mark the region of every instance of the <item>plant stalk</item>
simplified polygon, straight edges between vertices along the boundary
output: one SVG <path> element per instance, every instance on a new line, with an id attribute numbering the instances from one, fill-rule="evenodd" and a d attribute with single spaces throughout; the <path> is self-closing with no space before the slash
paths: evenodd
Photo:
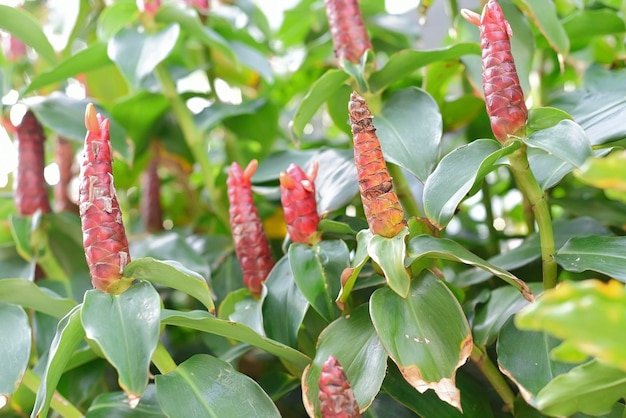
<path id="1" fill-rule="evenodd" d="M 515 395 L 500 372 L 483 349 L 475 345 L 474 344 L 470 358 L 487 379 L 496 391 L 510 412 L 513 413 L 514 407 Z"/>
<path id="2" fill-rule="evenodd" d="M 557 265 L 554 257 L 555 251 L 554 235 L 552 226 L 550 210 L 546 195 L 537 182 L 529 166 L 526 149 L 526 145 L 522 144 L 520 148 L 508 156 L 511 164 L 511 169 L 517 185 L 520 191 L 530 203 L 533 212 L 537 223 L 540 240 L 541 253 L 542 259 L 543 281 L 544 289 L 550 289 L 555 287 L 557 283 Z"/>
<path id="3" fill-rule="evenodd" d="M 498 233 L 495 229 L 494 224 L 494 220 L 493 209 L 491 203 L 491 193 L 489 188 L 489 184 L 485 181 L 483 181 L 482 188 L 482 202 L 485 209 L 485 222 L 488 229 L 488 235 L 487 239 L 488 249 L 490 255 L 494 255 L 499 253 Z"/>
<path id="4" fill-rule="evenodd" d="M 166 374 L 172 372 L 177 368 L 177 365 L 167 350 L 159 340 L 159 342 L 156 349 L 152 357 L 152 362 L 162 374 Z"/>
<path id="5" fill-rule="evenodd" d="M 387 164 L 389 173 L 392 178 L 396 193 L 408 217 L 421 217 L 422 214 L 418 204 L 411 190 L 405 175 L 400 167 L 394 164 Z"/>
<path id="6" fill-rule="evenodd" d="M 79 410 L 68 400 L 56 391 L 55 391 L 51 399 L 50 407 L 54 410 L 61 416 L 65 418 L 81 418 L 85 415 Z M 27 369 L 22 378 L 22 384 L 31 391 L 36 394 L 41 383 L 41 378 L 30 369 Z"/>

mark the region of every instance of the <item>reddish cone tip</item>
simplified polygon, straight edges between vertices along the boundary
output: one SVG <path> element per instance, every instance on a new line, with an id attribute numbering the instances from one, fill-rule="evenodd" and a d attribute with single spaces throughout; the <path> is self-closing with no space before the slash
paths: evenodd
<path id="1" fill-rule="evenodd" d="M 322 367 L 319 380 L 319 396 L 321 412 L 323 418 L 357 418 L 361 417 L 358 404 L 343 369 L 335 357 L 331 355 Z"/>
<path id="2" fill-rule="evenodd" d="M 325 0 L 326 12 L 336 57 L 340 61 L 345 60 L 354 64 L 358 64 L 361 58 L 367 50 L 373 50 L 371 42 L 366 30 L 357 0 Z"/>
<path id="3" fill-rule="evenodd" d="M 317 174 L 318 167 L 318 163 L 314 162 L 311 167 L 310 174 L 306 174 L 299 166 L 292 164 L 288 167 L 286 171 L 281 173 L 280 178 L 281 200 L 288 231 L 290 237 L 293 242 L 305 244 L 313 244 L 319 242 L 320 236 L 318 229 L 320 219 L 317 211 L 316 192 L 314 181 Z"/>

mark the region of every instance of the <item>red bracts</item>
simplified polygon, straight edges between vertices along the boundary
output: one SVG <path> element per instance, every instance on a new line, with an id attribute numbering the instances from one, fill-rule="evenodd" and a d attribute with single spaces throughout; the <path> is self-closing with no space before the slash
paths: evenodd
<path id="1" fill-rule="evenodd" d="M 509 135 L 523 135 L 527 120 L 528 114 L 511 50 L 510 38 L 512 34 L 511 28 L 505 18 L 501 8 L 496 0 L 489 0 L 485 6 L 481 15 L 468 10 L 462 10 L 462 14 L 466 20 L 479 26 L 482 52 L 482 79 L 487 111 L 495 137 L 501 142 L 505 142 Z"/>
<path id="2" fill-rule="evenodd" d="M 79 198 L 79 210 L 82 223 L 84 248 L 94 287 L 109 293 L 120 293 L 130 286 L 130 281 L 122 278 L 122 273 L 125 267 L 130 261 L 129 248 L 114 185 L 112 171 L 112 149 L 109 138 L 109 120 L 96 113 L 94 106 L 89 104 L 86 111 L 85 120 L 87 131 L 84 156 L 80 175 Z"/>
<path id="3" fill-rule="evenodd" d="M 323 364 L 319 380 L 319 396 L 322 418 L 361 418 L 358 404 L 343 369 L 335 357 L 331 355 L 325 363 Z"/>
<path id="4" fill-rule="evenodd" d="M 44 167 L 45 163 L 44 150 L 45 135 L 42 127 L 33 112 L 27 111 L 16 131 L 18 142 L 18 165 L 14 196 L 17 210 L 20 215 L 31 215 L 39 210 L 43 213 L 49 213 L 51 210 L 48 195 L 47 184 L 44 177 Z"/>
<path id="5" fill-rule="evenodd" d="M 326 11 L 332 38 L 335 54 L 340 63 L 344 59 L 357 65 L 367 49 L 373 50 L 371 42 L 366 30 L 357 0 L 325 0 Z"/>
<path id="6" fill-rule="evenodd" d="M 244 171 L 237 163 L 232 163 L 229 171 L 227 180 L 229 204 L 230 223 L 236 252 L 243 274 L 244 283 L 253 295 L 260 296 L 262 289 L 262 282 L 266 279 L 274 264 L 268 240 L 253 200 L 251 185 L 251 179 L 258 165 L 257 160 L 252 160 Z"/>
<path id="7" fill-rule="evenodd" d="M 350 119 L 354 142 L 354 154 L 361 197 L 370 230 L 375 234 L 390 238 L 398 234 L 406 224 L 404 216 L 404 211 L 393 188 L 392 180 L 388 172 L 379 141 L 375 132 L 371 113 L 364 99 L 355 92 L 350 96 L 349 109 Z"/>
<path id="8" fill-rule="evenodd" d="M 281 200 L 284 212 L 285 219 L 290 238 L 294 242 L 305 244 L 313 244 L 319 241 L 319 234 L 317 230 L 320 219 L 317 211 L 316 194 L 314 181 L 317 175 L 318 167 L 318 163 L 314 162 L 309 174 L 305 174 L 303 170 L 297 165 L 291 164 L 286 171 L 280 173 L 280 180 Z"/>

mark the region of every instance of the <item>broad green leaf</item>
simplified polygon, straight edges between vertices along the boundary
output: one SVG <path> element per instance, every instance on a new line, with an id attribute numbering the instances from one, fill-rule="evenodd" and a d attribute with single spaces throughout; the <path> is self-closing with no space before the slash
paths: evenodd
<path id="1" fill-rule="evenodd" d="M 138 10 L 136 2 L 128 1 L 121 1 L 108 5 L 98 16 L 96 32 L 99 40 L 105 42 L 114 36 L 127 25 L 130 24 L 138 18 Z"/>
<path id="2" fill-rule="evenodd" d="M 560 109 L 549 107 L 538 107 L 529 109 L 529 112 L 527 126 L 528 130 L 533 131 L 543 130 L 552 127 L 564 120 L 573 120 L 573 118 L 566 112 Z"/>
<path id="3" fill-rule="evenodd" d="M 58 92 L 54 92 L 47 97 L 36 96 L 23 100 L 35 114 L 40 122 L 45 125 L 58 134 L 69 139 L 83 143 L 86 132 L 84 117 L 86 107 L 88 103 L 93 103 L 93 100 L 87 99 L 78 100 Z M 132 160 L 133 151 L 131 146 L 126 140 L 126 133 L 114 120 L 110 120 L 110 137 L 114 152 L 114 158 L 119 157 L 128 162 Z M 94 104 L 98 112 L 102 114 L 105 118 L 110 116 L 96 102 Z"/>
<path id="4" fill-rule="evenodd" d="M 66 298 L 62 298 L 46 288 L 41 288 L 34 283 L 23 279 L 0 279 L 0 301 L 22 306 L 22 307 L 35 310 L 57 318 L 61 318 L 70 312 L 76 305 L 76 301 Z"/>
<path id="5" fill-rule="evenodd" d="M 127 394 L 131 402 L 139 398 L 147 386 L 150 361 L 158 343 L 159 331 L 159 315 L 161 301 L 159 295 L 149 282 L 138 282 L 119 295 L 112 295 L 94 289 L 86 293 L 81 314 L 81 320 L 87 337 L 95 343 L 107 359 L 118 371 L 118 381 L 120 386 Z"/>
<path id="6" fill-rule="evenodd" d="M 442 117 L 436 102 L 428 93 L 415 87 L 406 89 L 395 91 L 384 103 L 381 115 L 376 115 L 375 120 L 376 131 L 383 151 L 387 160 L 405 168 L 424 183 L 434 168 L 439 159 L 442 130 Z M 418 119 L 414 115 L 419 115 Z M 419 152 L 414 151 L 419 148 Z"/>
<path id="7" fill-rule="evenodd" d="M 239 62 L 243 65 L 258 73 L 263 79 L 269 83 L 273 83 L 273 74 L 267 57 L 260 52 L 244 43 L 236 41 L 230 42 L 230 47 L 237 57 Z"/>
<path id="8" fill-rule="evenodd" d="M 264 284 L 267 289 L 267 293 L 263 303 L 263 326 L 268 337 L 294 348 L 297 348 L 297 335 L 309 305 L 306 299 L 296 285 L 289 263 L 288 257 L 284 256 L 278 261 L 269 274 Z"/>
<path id="9" fill-rule="evenodd" d="M 427 257 L 431 257 L 459 262 L 480 268 L 500 278 L 511 285 L 518 290 L 525 299 L 531 301 L 535 298 L 525 282 L 524 282 L 512 274 L 486 261 L 475 255 L 456 242 L 452 240 L 444 238 L 435 238 L 428 235 L 421 235 L 411 239 L 408 244 L 406 264 L 409 265 L 420 258 Z"/>
<path id="10" fill-rule="evenodd" d="M 317 208 L 320 215 L 330 213 L 346 206 L 354 197 L 358 192 L 358 184 L 355 164 L 352 150 L 329 149 L 320 149 L 318 153 L 311 158 L 319 162 L 319 168 L 318 175 L 315 182 L 318 196 Z"/>
<path id="11" fill-rule="evenodd" d="M 214 313 L 215 308 L 207 282 L 201 275 L 193 271 L 176 261 L 168 260 L 158 260 L 148 257 L 133 260 L 126 267 L 123 273 L 124 277 L 140 280 L 145 280 L 175 289 L 183 292 L 199 300 L 207 308 L 209 312 Z"/>
<path id="12" fill-rule="evenodd" d="M 422 393 L 429 389 L 435 390 L 440 399 L 460 410 L 460 393 L 455 384 L 456 370 L 465 363 L 472 349 L 472 339 L 469 324 L 457 300 L 445 284 L 430 273 L 426 272 L 412 280 L 409 297 L 404 299 L 388 288 L 382 288 L 375 291 L 370 300 L 370 314 L 379 337 L 388 354 L 398 366 L 405 379 L 418 391 Z"/>
<path id="13" fill-rule="evenodd" d="M 514 249 L 490 258 L 488 262 L 502 269 L 510 271 L 528 264 L 536 260 L 540 259 L 540 240 L 538 234 L 534 233 L 525 239 L 523 243 Z M 610 231 L 605 227 L 593 219 L 588 217 L 580 217 L 569 220 L 556 220 L 553 225 L 555 242 L 555 246 L 557 249 L 561 247 L 571 238 L 576 236 L 593 235 L 609 235 Z M 486 270 L 472 269 L 462 273 L 457 277 L 452 277 L 451 280 L 456 286 L 469 286 L 489 279 L 493 275 Z"/>
<path id="14" fill-rule="evenodd" d="M 23 94 L 26 94 L 54 83 L 60 83 L 65 81 L 69 78 L 82 73 L 86 73 L 94 70 L 102 68 L 112 63 L 106 52 L 107 48 L 106 44 L 98 42 L 90 45 L 86 48 L 70 56 L 52 68 L 36 76 L 28 85 Z"/>
<path id="15" fill-rule="evenodd" d="M 543 332 L 521 330 L 515 327 L 513 317 L 504 324 L 499 334 L 496 348 L 500 370 L 516 384 L 522 397 L 531 405 L 536 405 L 536 397 L 543 387 L 557 376 L 572 369 L 576 365 L 558 362 L 550 357 L 551 350 L 559 344 L 559 340 Z"/>
<path id="16" fill-rule="evenodd" d="M 581 412 L 593 416 L 598 416 L 610 413 L 615 403 L 626 396 L 626 371 L 614 368 L 598 360 L 594 360 L 574 368 L 567 373 L 558 376 L 544 387 L 539 393 L 536 400 L 538 409 L 546 414 L 553 416 L 569 416 L 577 412 Z"/>
<path id="17" fill-rule="evenodd" d="M 320 408 L 318 396 L 319 392 L 319 380 L 322 366 L 331 355 L 336 357 L 345 372 L 358 404 L 361 412 L 365 411 L 371 404 L 381 387 L 387 369 L 387 354 L 376 333 L 369 316 L 368 308 L 365 303 L 356 309 L 348 316 L 339 318 L 329 325 L 319 336 L 315 358 L 302 377 L 303 400 L 309 416 L 320 416 Z"/>
<path id="18" fill-rule="evenodd" d="M 56 54 L 46 35 L 43 31 L 40 23 L 29 13 L 21 8 L 13 7 L 5 5 L 0 5 L 0 28 L 6 31 L 34 49 L 40 55 L 52 65 L 56 62 Z"/>
<path id="19" fill-rule="evenodd" d="M 577 282 L 563 282 L 556 288 L 545 292 L 536 302 L 524 308 L 516 317 L 516 324 L 519 328 L 546 331 L 563 340 L 559 351 L 568 356 L 578 353 L 594 356 L 606 364 L 626 371 L 626 336 L 614 331 L 625 325 L 626 318 L 623 314 L 623 308 L 626 301 L 626 292 L 623 284 L 616 281 L 605 283 L 594 279 Z"/>
<path id="20" fill-rule="evenodd" d="M 561 158 L 544 151 L 538 148 L 529 148 L 527 154 L 529 164 L 532 172 L 542 190 L 546 191 L 557 184 L 568 174 L 573 171 L 575 167 Z"/>
<path id="21" fill-rule="evenodd" d="M 435 62 L 457 60 L 464 55 L 480 55 L 480 49 L 476 43 L 460 43 L 445 48 L 421 51 L 411 50 L 405 50 L 398 52 L 391 56 L 383 68 L 372 74 L 369 80 L 370 87 L 373 92 L 379 92 L 395 81 L 418 69 Z"/>
<path id="22" fill-rule="evenodd" d="M 88 267 L 85 257 L 77 256 L 77 254 L 83 254 L 84 250 L 80 218 L 75 215 L 68 212 L 59 212 L 61 213 L 45 214 L 43 221 L 46 229 L 47 237 L 47 246 L 46 251 L 49 251 L 54 259 L 63 270 L 67 276 L 71 278 L 72 294 L 76 300 L 81 300 L 85 290 L 92 288 Z"/>
<path id="23" fill-rule="evenodd" d="M 578 237 L 573 237 L 561 248 L 557 251 L 556 258 L 557 262 L 567 270 L 577 272 L 589 270 L 600 272 L 626 283 L 626 237 L 594 236 L 580 236 Z"/>
<path id="24" fill-rule="evenodd" d="M 161 324 L 168 325 L 181 326 L 221 336 L 250 344 L 269 353 L 273 354 L 291 363 L 297 372 L 301 372 L 310 363 L 310 359 L 305 355 L 283 344 L 261 336 L 249 327 L 245 325 L 219 319 L 208 313 L 203 311 L 180 312 L 164 309 L 161 314 Z"/>
<path id="25" fill-rule="evenodd" d="M 406 243 L 406 238 L 410 231 L 406 227 L 394 237 L 388 238 L 378 235 L 373 235 L 367 242 L 367 253 L 381 268 L 388 284 L 391 289 L 403 298 L 407 297 L 409 292 L 411 277 L 404 264 L 404 260 L 407 252 Z"/>
<path id="26" fill-rule="evenodd" d="M 335 91 L 341 87 L 348 79 L 349 75 L 341 70 L 332 69 L 326 72 L 312 85 L 309 91 L 300 104 L 297 109 L 291 124 L 291 131 L 295 138 L 301 138 L 304 127 L 309 123 L 314 115 L 323 103 L 331 97 Z M 347 115 L 349 96 L 345 98 L 346 113 Z"/>
<path id="27" fill-rule="evenodd" d="M 570 120 L 563 120 L 554 126 L 546 129 L 535 131 L 523 141 L 531 147 L 539 148 L 558 157 L 563 160 L 577 167 L 582 166 L 588 158 L 592 156 L 591 146 L 587 137 L 583 129 L 577 124 Z"/>
<path id="28" fill-rule="evenodd" d="M 28 365 L 31 348 L 31 330 L 28 316 L 22 307 L 3 303 L 0 303 L 0 358 L 2 358 L 2 373 L 0 373 L 0 405 L 5 405 L 17 387 Z"/>
<path id="29" fill-rule="evenodd" d="M 529 17 L 535 24 L 538 29 L 545 37 L 552 48 L 563 58 L 568 55 L 570 48 L 570 44 L 568 36 L 557 14 L 555 6 L 551 3 L 547 3 L 542 0 L 513 0 Z"/>
<path id="30" fill-rule="evenodd" d="M 488 301 L 483 305 L 478 307 L 473 321 L 472 328 L 475 345 L 486 347 L 494 343 L 501 329 L 509 318 L 529 303 L 529 301 L 523 298 L 520 293 L 511 287 L 501 287 L 491 291 Z M 529 283 L 529 287 L 533 293 L 540 294 L 543 288 L 541 283 Z"/>
<path id="31" fill-rule="evenodd" d="M 85 334 L 80 319 L 82 305 L 78 305 L 68 313 L 65 317 L 61 319 L 57 327 L 57 332 L 50 347 L 47 361 L 40 385 L 37 394 L 35 405 L 31 414 L 31 418 L 44 417 L 48 416 L 48 411 L 52 397 L 63 372 L 75 349 L 82 340 Z"/>
<path id="32" fill-rule="evenodd" d="M 623 169 L 626 159 L 626 151 L 616 151 L 603 158 L 599 158 L 590 160 L 576 173 L 576 177 L 586 183 L 598 188 L 607 190 L 626 191 L 626 174 Z"/>
<path id="33" fill-rule="evenodd" d="M 343 310 L 357 279 L 362 269 L 369 258 L 368 251 L 369 243 L 374 236 L 368 228 L 362 230 L 357 233 L 357 244 L 355 253 L 350 264 L 350 267 L 344 270 L 341 277 L 341 289 L 337 298 L 337 302 Z"/>
<path id="34" fill-rule="evenodd" d="M 503 148 L 496 140 L 479 139 L 452 151 L 443 158 L 425 183 L 423 195 L 425 213 L 432 222 L 441 228 L 445 227 L 452 218 L 458 205 L 466 196 L 468 192 L 499 164 L 499 160 L 519 148 L 520 144 L 516 141 Z"/>
<path id="35" fill-rule="evenodd" d="M 572 44 L 572 50 L 577 49 L 588 45 L 591 37 L 617 34 L 626 32 L 625 25 L 623 19 L 617 15 L 614 11 L 607 9 L 592 10 L 588 9 L 573 13 L 565 18 L 563 22 L 563 26 Z"/>
<path id="36" fill-rule="evenodd" d="M 206 131 L 210 131 L 222 121 L 227 118 L 240 115 L 253 113 L 261 107 L 266 102 L 260 98 L 259 100 L 247 101 L 237 105 L 226 103 L 213 103 L 194 116 L 194 120 L 199 129 Z"/>
<path id="37" fill-rule="evenodd" d="M 33 248 L 32 237 L 34 231 L 39 227 L 41 218 L 40 211 L 34 216 L 22 216 L 12 215 L 9 219 L 11 230 L 11 234 L 15 243 L 15 247 L 18 253 L 26 260 L 30 262 L 36 260 L 37 252 L 35 248 Z"/>
<path id="38" fill-rule="evenodd" d="M 142 395 L 138 405 L 131 409 L 126 396 L 123 392 L 111 392 L 101 394 L 93 400 L 85 416 L 87 418 L 107 418 L 111 417 L 122 418 L 165 418 L 166 416 L 160 406 L 156 397 L 156 388 L 154 384 L 149 384 L 146 390 Z"/>
<path id="39" fill-rule="evenodd" d="M 352 137 L 351 128 L 349 124 L 349 116 L 346 110 L 346 97 L 350 97 L 352 90 L 352 88 L 346 84 L 344 84 L 337 89 L 326 101 L 326 107 L 329 115 L 333 121 L 336 127 L 346 134 L 348 137 Z"/>
<path id="40" fill-rule="evenodd" d="M 226 296 L 220 305 L 219 310 L 219 317 L 228 320 L 246 325 L 262 336 L 266 336 L 263 326 L 263 318 L 262 309 L 263 301 L 266 295 L 267 289 L 264 288 L 261 297 L 257 299 L 251 295 L 250 291 L 246 288 L 242 288 Z"/>
<path id="41" fill-rule="evenodd" d="M 132 87 L 138 88 L 145 77 L 152 74 L 156 67 L 170 54 L 176 43 L 180 32 L 180 28 L 178 24 L 173 24 L 158 32 L 150 34 L 145 33 L 132 28 L 126 28 L 117 33 L 114 37 L 109 40 L 107 51 L 109 57 L 116 64 Z"/>
<path id="42" fill-rule="evenodd" d="M 289 261 L 295 282 L 302 293 L 314 309 L 328 322 L 332 322 L 339 314 L 339 310 L 335 302 L 341 286 L 340 280 L 343 270 L 349 266 L 349 254 L 347 245 L 343 241 L 334 240 L 332 241 L 323 241 L 316 245 L 312 246 L 295 243 L 290 245 L 288 252 Z"/>
<path id="43" fill-rule="evenodd" d="M 197 354 L 182 363 L 173 372 L 156 376 L 156 382 L 157 398 L 164 412 L 169 416 L 178 416 L 191 418 L 210 417 L 275 417 L 280 418 L 280 413 L 272 401 L 256 382 L 249 377 L 235 370 L 230 364 L 211 356 L 203 354 Z"/>

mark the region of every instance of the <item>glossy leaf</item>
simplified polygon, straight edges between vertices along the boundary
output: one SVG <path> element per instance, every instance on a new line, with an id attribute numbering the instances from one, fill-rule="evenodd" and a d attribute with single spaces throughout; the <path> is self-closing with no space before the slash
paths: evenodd
<path id="1" fill-rule="evenodd" d="M 337 299 L 337 302 L 343 310 L 343 307 L 347 301 L 358 277 L 360 272 L 369 258 L 368 250 L 369 246 L 369 243 L 374 236 L 368 228 L 358 232 L 356 237 L 357 243 L 356 250 L 349 267 L 342 273 L 341 280 L 342 287 Z"/>
<path id="2" fill-rule="evenodd" d="M 507 282 L 519 291 L 525 299 L 532 301 L 534 297 L 527 284 L 512 274 L 486 261 L 475 255 L 456 242 L 452 240 L 444 238 L 435 238 L 428 235 L 420 235 L 411 239 L 408 244 L 406 264 L 409 265 L 420 258 L 429 257 L 454 261 L 461 262 L 465 264 L 475 266 L 485 270 Z"/>
<path id="3" fill-rule="evenodd" d="M 322 365 L 331 355 L 335 356 L 345 372 L 359 406 L 361 412 L 365 411 L 371 404 L 381 387 L 387 369 L 387 354 L 377 335 L 370 318 L 367 305 L 362 305 L 347 316 L 339 318 L 329 325 L 319 336 L 316 355 L 313 361 L 302 376 L 303 400 L 309 416 L 319 416 L 320 408 L 318 396 L 319 392 L 319 381 Z"/>
<path id="4" fill-rule="evenodd" d="M 222 121 L 230 117 L 253 113 L 257 110 L 264 104 L 264 100 L 255 100 L 246 102 L 236 105 L 225 103 L 213 103 L 194 116 L 194 120 L 199 129 L 210 131 Z"/>
<path id="5" fill-rule="evenodd" d="M 626 256 L 625 252 L 626 246 L 626 237 L 592 236 L 579 236 L 572 238 L 561 248 L 557 252 L 556 259 L 566 270 L 578 272 L 589 270 L 596 271 L 617 279 L 626 283 Z"/>
<path id="6" fill-rule="evenodd" d="M 539 30 L 546 38 L 553 49 L 562 57 L 566 57 L 570 49 L 570 43 L 566 31 L 557 14 L 556 7 L 551 3 L 546 3 L 541 0 L 514 0 L 529 16 Z"/>
<path id="7" fill-rule="evenodd" d="M 122 1 L 111 4 L 103 10 L 98 17 L 96 32 L 99 40 L 103 41 L 107 41 L 118 33 L 121 29 L 130 24 L 137 18 L 139 13 L 136 2 L 126 1 Z"/>
<path id="8" fill-rule="evenodd" d="M 626 161 L 626 152 L 622 151 L 616 151 L 601 159 L 594 159 L 587 162 L 576 175 L 582 181 L 595 187 L 608 190 L 626 191 L 626 175 L 622 169 Z"/>
<path id="9" fill-rule="evenodd" d="M 404 260 L 407 252 L 406 245 L 406 238 L 409 233 L 409 229 L 405 227 L 399 234 L 392 238 L 388 238 L 378 235 L 374 235 L 367 241 L 367 252 L 374 262 L 378 264 L 382 270 L 389 286 L 392 290 L 405 299 L 409 292 L 411 277 L 404 264 Z"/>
<path id="10" fill-rule="evenodd" d="M 161 302 L 159 295 L 149 282 L 138 282 L 120 295 L 112 295 L 94 289 L 86 292 L 81 315 L 81 320 L 87 337 L 97 345 L 107 359 L 118 371 L 118 382 L 131 400 L 139 398 L 147 386 L 150 361 L 158 343 L 159 331 L 159 315 Z"/>
<path id="11" fill-rule="evenodd" d="M 500 159 L 516 150 L 520 146 L 518 142 L 513 142 L 509 146 L 502 148 L 500 144 L 494 140 L 480 139 L 452 151 L 443 158 L 425 183 L 423 195 L 425 213 L 432 222 L 441 228 L 445 227 L 452 218 L 457 207 L 471 189 L 499 164 Z"/>
<path id="12" fill-rule="evenodd" d="M 540 107 L 529 109 L 529 112 L 527 126 L 528 130 L 533 131 L 542 130 L 553 127 L 563 120 L 573 120 L 573 118 L 566 112 L 560 109 L 549 107 Z"/>
<path id="13" fill-rule="evenodd" d="M 592 156 L 592 152 L 589 140 L 584 131 L 579 125 L 572 121 L 568 120 L 564 120 L 552 127 L 534 132 L 524 140 L 529 146 L 539 148 L 554 155 L 567 162 L 577 167 L 582 166 L 588 158 Z"/>
<path id="14" fill-rule="evenodd" d="M 435 62 L 457 60 L 464 55 L 480 55 L 480 48 L 474 43 L 460 43 L 445 48 L 421 51 L 411 50 L 403 50 L 391 56 L 383 68 L 372 74 L 369 81 L 370 87 L 373 92 L 379 92 L 395 81 L 418 69 Z"/>
<path id="15" fill-rule="evenodd" d="M 48 289 L 37 286 L 35 283 L 22 279 L 2 279 L 0 282 L 0 302 L 4 302 L 13 304 L 38 311 L 57 318 L 62 318 L 76 306 L 76 302 L 72 299 L 62 298 Z"/>
<path id="16" fill-rule="evenodd" d="M 56 334 L 50 346 L 48 357 L 40 385 L 37 394 L 36 401 L 31 414 L 31 418 L 41 417 L 47 416 L 50 402 L 63 372 L 75 349 L 84 337 L 85 333 L 81 324 L 80 317 L 82 305 L 78 305 L 63 318 L 62 318 L 58 325 Z"/>
<path id="17" fill-rule="evenodd" d="M 87 418 L 106 418 L 114 416 L 118 418 L 165 418 L 166 416 L 162 411 L 156 397 L 156 389 L 154 384 L 150 384 L 142 396 L 137 406 L 131 409 L 126 396 L 123 392 L 113 392 L 100 394 L 91 404 L 85 416 Z"/>
<path id="18" fill-rule="evenodd" d="M 247 288 L 242 288 L 226 296 L 220 305 L 219 314 L 220 318 L 227 319 L 231 321 L 246 325 L 262 336 L 265 336 L 263 321 L 262 306 L 266 291 L 264 288 L 259 299 L 252 296 Z"/>
<path id="19" fill-rule="evenodd" d="M 559 349 L 569 355 L 574 352 L 593 356 L 609 365 L 626 371 L 626 353 L 625 349 L 626 337 L 613 331 L 624 325 L 626 318 L 621 313 L 626 302 L 626 292 L 623 284 L 616 281 L 605 283 L 595 280 L 587 280 L 580 282 L 563 282 L 558 288 L 547 291 L 533 304 L 522 310 L 516 317 L 516 325 L 521 328 L 547 331 L 564 341 Z"/>
<path id="20" fill-rule="evenodd" d="M 272 401 L 256 382 L 249 377 L 236 371 L 230 364 L 209 355 L 197 354 L 182 363 L 173 372 L 155 376 L 158 401 L 165 413 L 169 416 L 182 416 L 191 418 L 200 417 L 235 417 L 254 416 L 271 418 L 276 417 L 280 418 L 280 414 Z"/>
<path id="21" fill-rule="evenodd" d="M 338 241 L 323 241 L 313 247 L 301 244 L 291 244 L 288 251 L 289 261 L 295 282 L 302 293 L 311 305 L 326 321 L 331 322 L 339 315 L 339 310 L 334 301 L 338 295 L 341 286 L 340 279 L 342 271 L 349 266 L 349 254 L 345 242 Z"/>
<path id="22" fill-rule="evenodd" d="M 169 325 L 181 326 L 221 336 L 253 345 L 258 348 L 266 351 L 291 363 L 295 369 L 301 372 L 309 364 L 310 359 L 305 355 L 283 344 L 261 336 L 249 327 L 245 325 L 219 319 L 206 312 L 202 311 L 179 312 L 166 309 L 162 311 L 161 318 L 162 324 Z"/>
<path id="23" fill-rule="evenodd" d="M 375 124 L 382 149 L 387 160 L 405 168 L 424 183 L 434 168 L 439 159 L 442 130 L 442 118 L 437 104 L 429 94 L 423 90 L 414 87 L 395 92 L 384 102 L 381 115 L 376 115 Z M 414 152 L 417 147 L 420 152 Z M 420 115 L 418 119 L 414 117 Z"/>
<path id="24" fill-rule="evenodd" d="M 355 164 L 354 164 L 353 150 L 321 149 L 312 159 L 318 161 L 319 165 L 318 177 L 315 182 L 318 195 L 317 207 L 320 215 L 327 214 L 344 207 L 358 194 L 358 184 Z"/>
<path id="25" fill-rule="evenodd" d="M 17 387 L 28 365 L 32 339 L 30 326 L 28 316 L 22 307 L 4 303 L 0 303 L 0 355 L 2 359 L 2 373 L 0 373 L 0 404 L 6 404 L 9 399 Z"/>
<path id="26" fill-rule="evenodd" d="M 178 38 L 180 32 L 180 28 L 177 24 L 173 24 L 156 33 L 148 34 L 141 32 L 136 29 L 127 28 L 122 30 L 118 33 L 109 41 L 107 51 L 109 57 L 116 64 L 132 87 L 139 87 L 144 78 L 153 73 L 157 65 L 161 63 L 170 53 L 174 47 Z"/>
<path id="27" fill-rule="evenodd" d="M 56 54 L 46 35 L 43 31 L 38 21 L 29 13 L 21 8 L 13 7 L 5 5 L 0 5 L 0 28 L 8 32 L 33 48 L 40 55 L 51 64 L 56 63 Z"/>
<path id="28" fill-rule="evenodd" d="M 310 122 L 314 115 L 323 103 L 331 97 L 334 92 L 348 80 L 349 75 L 341 70 L 329 70 L 323 75 L 312 85 L 310 90 L 299 105 L 291 124 L 291 130 L 293 135 L 297 138 L 301 137 L 305 126 Z M 346 115 L 349 97 L 346 97 Z"/>
<path id="29" fill-rule="evenodd" d="M 537 148 L 529 148 L 527 154 L 530 167 L 541 189 L 545 191 L 553 187 L 557 184 L 568 174 L 573 171 L 575 167 L 562 159 L 556 156 Z"/>
<path id="30" fill-rule="evenodd" d="M 207 282 L 201 275 L 196 272 L 189 269 L 177 261 L 167 260 L 158 260 L 148 257 L 133 260 L 124 270 L 123 276 L 139 280 L 145 280 L 172 288 L 183 292 L 199 300 L 207 308 L 209 312 L 214 313 L 215 308 Z"/>
<path id="31" fill-rule="evenodd" d="M 263 326 L 268 337 L 297 349 L 297 335 L 309 305 L 306 299 L 296 285 L 289 263 L 288 257 L 282 257 L 276 264 L 263 284 L 267 289 L 267 293 L 263 303 Z"/>
<path id="32" fill-rule="evenodd" d="M 563 26 L 573 45 L 580 47 L 586 44 L 588 44 L 590 37 L 608 35 L 626 32 L 624 21 L 612 11 L 607 9 L 591 10 L 590 9 L 573 13 L 564 20 Z"/>
<path id="33" fill-rule="evenodd" d="M 402 298 L 388 288 L 382 288 L 375 291 L 370 300 L 370 314 L 379 337 L 388 354 L 398 366 L 405 379 L 420 393 L 432 388 L 441 399 L 460 410 L 460 393 L 455 384 L 456 369 L 465 363 L 472 349 L 472 339 L 469 325 L 457 300 L 445 284 L 430 273 L 424 273 L 412 280 L 409 298 Z"/>

